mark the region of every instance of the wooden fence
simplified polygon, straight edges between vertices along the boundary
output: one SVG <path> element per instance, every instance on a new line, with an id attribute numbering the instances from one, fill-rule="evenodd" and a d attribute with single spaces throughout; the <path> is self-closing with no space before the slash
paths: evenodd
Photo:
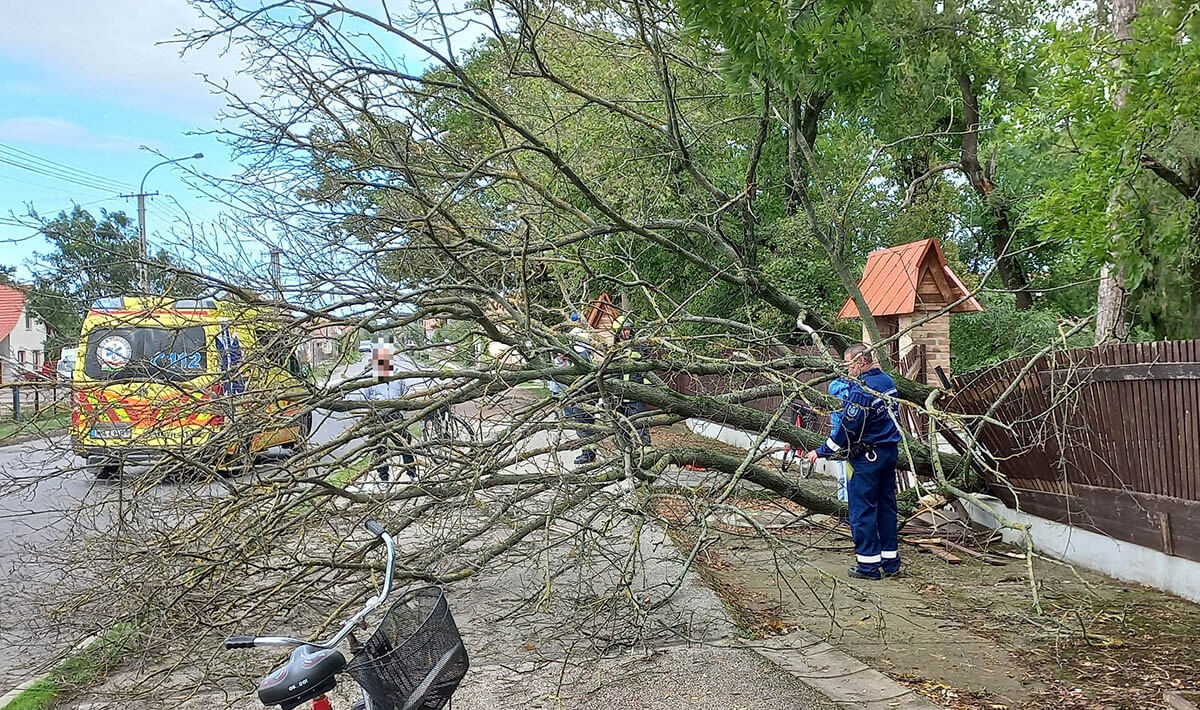
<path id="1" fill-rule="evenodd" d="M 974 420 L 979 440 L 1004 478 L 990 481 L 992 492 L 1010 505 L 1030 513 L 1200 562 L 1200 340 L 1127 344 L 1063 351 L 1031 361 L 1028 357 L 953 378 L 955 394 L 946 409 L 963 414 L 991 416 L 1006 427 Z"/>
<path id="2" fill-rule="evenodd" d="M 772 380 L 764 375 L 694 375 L 676 371 L 658 372 L 669 387 L 686 395 L 721 395 L 770 383 Z M 740 404 L 771 414 L 785 404 L 782 394 L 753 399 Z M 805 381 L 823 373 L 792 369 L 775 373 L 791 381 Z M 812 347 L 791 347 L 793 355 L 819 356 L 820 351 Z M 823 393 L 828 393 L 828 382 L 816 386 L 815 389 Z M 828 415 L 821 415 L 827 429 Z M 785 417 L 790 416 L 790 410 L 785 408 Z M 787 387 L 781 384 L 780 388 L 781 392 Z"/>

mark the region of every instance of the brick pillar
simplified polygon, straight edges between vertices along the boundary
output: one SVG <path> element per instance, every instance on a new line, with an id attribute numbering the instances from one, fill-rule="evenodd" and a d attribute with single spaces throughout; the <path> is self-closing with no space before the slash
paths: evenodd
<path id="1" fill-rule="evenodd" d="M 913 343 L 923 343 L 926 347 L 926 367 L 931 382 L 937 382 L 934 372 L 935 366 L 941 366 L 949 377 L 951 373 L 950 366 L 951 351 L 950 346 L 950 314 L 943 314 L 918 326 L 911 331 Z M 911 323 L 927 317 L 925 313 L 913 314 Z"/>

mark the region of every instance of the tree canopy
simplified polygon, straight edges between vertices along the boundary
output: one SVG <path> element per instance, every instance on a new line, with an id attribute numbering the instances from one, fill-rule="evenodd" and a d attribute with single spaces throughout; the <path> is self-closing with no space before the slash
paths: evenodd
<path id="1" fill-rule="evenodd" d="M 50 251 L 37 254 L 30 266 L 34 276 L 27 296 L 31 309 L 54 329 L 54 336 L 46 345 L 51 349 L 74 344 L 78 339 L 84 316 L 90 304 L 97 298 L 118 295 L 132 295 L 138 291 L 138 245 L 137 228 L 123 212 L 101 212 L 99 218 L 77 206 L 71 213 L 62 212 L 52 219 L 42 221 L 40 231 L 51 247 Z M 152 292 L 176 294 L 180 297 L 195 294 L 200 287 L 197 281 L 179 275 L 170 269 L 178 264 L 167 251 L 161 250 L 148 262 Z"/>

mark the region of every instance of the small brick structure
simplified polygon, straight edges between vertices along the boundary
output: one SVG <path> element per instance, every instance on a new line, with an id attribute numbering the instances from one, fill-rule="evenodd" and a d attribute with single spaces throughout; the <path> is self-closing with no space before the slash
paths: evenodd
<path id="1" fill-rule="evenodd" d="M 889 354 L 894 363 L 906 365 L 904 374 L 927 384 L 934 376 L 934 368 L 940 366 L 950 376 L 950 313 L 982 312 L 983 308 L 948 266 L 938 241 L 931 238 L 874 251 L 870 254 L 858 285 L 883 337 L 888 340 L 899 333 L 890 343 Z M 853 300 L 848 297 L 838 314 L 838 318 L 858 318 L 860 313 Z M 870 340 L 864 326 L 863 340 Z M 929 317 L 950 307 L 945 314 Z"/>

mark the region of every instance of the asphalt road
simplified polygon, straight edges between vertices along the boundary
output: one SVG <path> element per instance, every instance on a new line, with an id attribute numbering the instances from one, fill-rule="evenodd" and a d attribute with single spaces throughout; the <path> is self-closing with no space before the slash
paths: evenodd
<path id="1" fill-rule="evenodd" d="M 80 511 L 90 510 L 89 525 L 105 518 L 100 505 L 111 499 L 118 483 L 98 481 L 71 452 L 67 436 L 58 436 L 0 448 L 0 598 L 6 601 L 0 604 L 0 696 L 44 665 L 46 661 L 74 641 L 74 635 L 58 637 L 37 601 L 53 600 L 60 573 L 54 561 L 56 549 L 74 536 L 75 518 Z M 318 410 L 315 414 L 312 442 L 318 446 L 337 437 L 354 421 L 352 416 Z M 224 489 L 218 484 L 179 486 L 167 483 L 159 485 L 153 493 L 164 497 L 224 494 Z M 366 361 L 335 372 L 335 382 L 362 371 Z M 259 466 L 279 465 L 268 457 Z"/>

